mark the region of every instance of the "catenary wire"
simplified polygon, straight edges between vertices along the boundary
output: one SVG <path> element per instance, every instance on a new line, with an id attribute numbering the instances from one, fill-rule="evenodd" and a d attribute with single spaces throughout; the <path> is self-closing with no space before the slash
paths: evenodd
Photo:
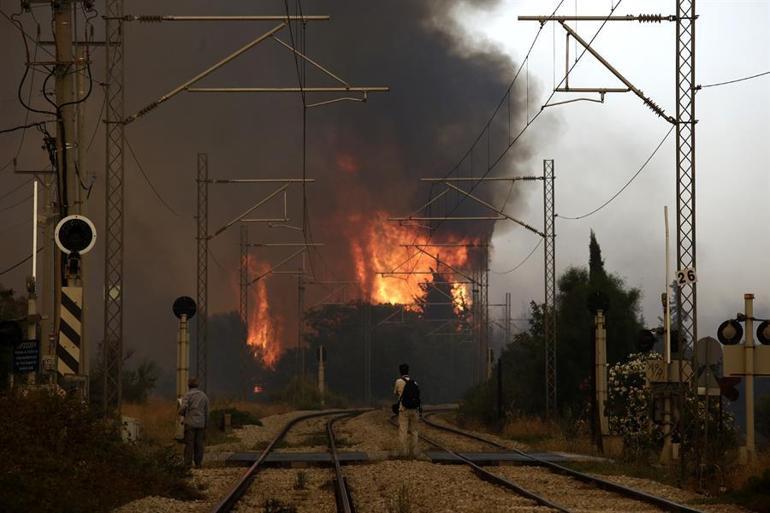
<path id="1" fill-rule="evenodd" d="M 22 188 L 23 187 L 31 183 L 33 179 L 30 179 L 18 185 L 14 188 L 7 192 L 1 196 L 0 195 L 0 200 L 2 200 L 11 195 Z"/>
<path id="2" fill-rule="evenodd" d="M 492 270 L 491 273 L 498 275 L 506 275 L 514 272 L 524 265 L 532 256 L 535 252 L 541 245 L 544 239 L 541 237 L 526 257 L 511 269 L 504 271 L 496 271 Z"/>
<path id="3" fill-rule="evenodd" d="M 579 216 L 573 217 L 556 214 L 557 217 L 569 220 L 579 220 L 590 216 L 598 212 L 608 205 L 622 193 L 641 173 L 647 166 L 657 153 L 674 130 L 675 125 L 672 125 L 669 130 L 661 140 L 652 153 L 641 166 L 621 188 L 607 200 L 598 207 L 591 211 Z"/>
<path id="4" fill-rule="evenodd" d="M 25 203 L 29 200 L 33 198 L 33 194 L 31 194 L 16 202 L 1 209 L 0 208 L 0 212 L 4 212 L 12 209 L 21 205 Z"/>
<path id="5" fill-rule="evenodd" d="M 2 276 L 10 272 L 32 259 L 32 254 L 29 255 L 22 260 L 16 263 L 2 271 L 0 271 L 0 276 Z M 42 250 L 43 252 L 44 247 L 40 247 L 37 251 L 39 254 Z"/>
<path id="6" fill-rule="evenodd" d="M 701 85 L 697 86 L 696 90 L 733 84 L 754 79 L 769 75 L 770 75 L 770 71 L 767 71 L 753 75 L 739 78 L 727 81 L 709 84 Z"/>
<path id="7" fill-rule="evenodd" d="M 124 136 L 125 143 L 128 148 L 131 155 L 145 181 L 156 197 L 165 207 L 170 212 L 175 216 L 179 216 L 178 212 L 165 200 L 156 188 L 145 171 L 127 137 Z"/>

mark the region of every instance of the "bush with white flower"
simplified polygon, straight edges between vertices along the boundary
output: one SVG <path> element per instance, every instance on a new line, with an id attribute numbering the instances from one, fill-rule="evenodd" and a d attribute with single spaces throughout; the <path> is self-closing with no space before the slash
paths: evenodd
<path id="1" fill-rule="evenodd" d="M 608 398 L 605 406 L 608 419 L 610 432 L 623 437 L 627 455 L 637 457 L 655 447 L 662 436 L 662 431 L 652 418 L 653 393 L 646 385 L 645 371 L 649 360 L 658 360 L 662 358 L 660 354 L 652 352 L 631 354 L 626 361 L 610 366 L 608 374 Z"/>

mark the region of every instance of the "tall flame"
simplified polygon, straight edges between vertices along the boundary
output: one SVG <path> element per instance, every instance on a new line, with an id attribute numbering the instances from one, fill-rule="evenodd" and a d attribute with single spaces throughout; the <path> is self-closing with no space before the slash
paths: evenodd
<path id="1" fill-rule="evenodd" d="M 275 313 L 271 312 L 266 282 L 264 279 L 256 282 L 249 296 L 248 328 L 247 343 L 250 347 L 254 355 L 260 357 L 265 365 L 270 368 L 274 367 L 278 359 L 281 350 L 279 342 L 281 337 L 281 326 L 279 322 L 275 322 Z M 250 255 L 248 259 L 249 276 L 256 276 L 268 270 L 268 265 L 257 261 Z"/>
<path id="2" fill-rule="evenodd" d="M 451 281 L 466 281 L 454 271 L 465 271 L 469 258 L 469 247 L 478 244 L 478 240 L 449 235 L 442 240 L 444 245 L 433 247 L 423 228 L 398 224 L 388 221 L 386 212 L 379 211 L 372 218 L 354 214 L 348 220 L 350 225 L 356 232 L 349 237 L 357 277 L 365 297 L 371 302 L 411 305 L 422 292 L 420 285 L 433 281 L 433 273 L 437 272 Z M 456 311 L 462 309 L 469 303 L 469 284 L 455 283 L 450 286 Z"/>

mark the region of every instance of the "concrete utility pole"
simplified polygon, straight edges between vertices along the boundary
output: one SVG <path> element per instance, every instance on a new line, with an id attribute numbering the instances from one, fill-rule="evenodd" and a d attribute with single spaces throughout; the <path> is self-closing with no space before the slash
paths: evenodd
<path id="1" fill-rule="evenodd" d="M 605 436 L 609 434 L 608 418 L 605 411 L 608 394 L 607 379 L 607 356 L 605 315 L 603 310 L 600 309 L 596 311 L 594 319 L 595 333 L 595 387 L 599 434 L 599 440 L 603 441 Z"/>

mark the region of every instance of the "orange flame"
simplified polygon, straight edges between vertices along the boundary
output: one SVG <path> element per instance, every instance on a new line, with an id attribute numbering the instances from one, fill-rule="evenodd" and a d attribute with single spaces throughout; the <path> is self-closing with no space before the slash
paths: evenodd
<path id="1" fill-rule="evenodd" d="M 254 356 L 259 356 L 268 368 L 274 368 L 281 350 L 279 342 L 281 335 L 280 323 L 274 322 L 275 315 L 271 311 L 268 295 L 266 281 L 260 279 L 254 286 L 249 296 L 248 329 L 247 343 L 250 347 Z M 248 265 L 250 276 L 256 276 L 268 270 L 267 263 L 257 263 L 253 257 L 249 256 Z"/>
<path id="2" fill-rule="evenodd" d="M 434 270 L 452 280 L 465 280 L 452 270 L 464 271 L 469 259 L 469 248 L 458 244 L 477 245 L 479 240 L 450 236 L 441 242 L 458 246 L 429 247 L 430 240 L 423 228 L 397 224 L 388 220 L 386 212 L 377 212 L 371 220 L 359 215 L 349 217 L 350 226 L 356 231 L 349 238 L 357 276 L 365 298 L 376 303 L 413 304 L 416 297 L 422 295 L 421 284 L 432 282 Z M 459 283 L 450 285 L 456 312 L 463 309 L 470 303 L 468 284 Z"/>

